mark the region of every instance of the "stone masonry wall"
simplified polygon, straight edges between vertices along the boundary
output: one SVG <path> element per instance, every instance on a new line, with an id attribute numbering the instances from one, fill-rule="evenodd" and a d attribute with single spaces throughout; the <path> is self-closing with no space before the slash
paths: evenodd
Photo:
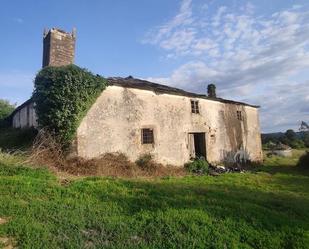
<path id="1" fill-rule="evenodd" d="M 54 29 L 54 28 L 44 33 L 43 44 L 43 67 L 48 66 L 62 66 L 74 63 L 75 49 L 75 39 L 76 41 L 75 31 L 68 33 L 58 29 Z"/>

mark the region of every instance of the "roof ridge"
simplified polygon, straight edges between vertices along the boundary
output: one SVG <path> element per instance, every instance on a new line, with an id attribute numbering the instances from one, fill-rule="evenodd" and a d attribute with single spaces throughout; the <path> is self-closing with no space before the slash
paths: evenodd
<path id="1" fill-rule="evenodd" d="M 257 105 L 253 105 L 246 103 L 222 98 L 218 97 L 210 97 L 205 94 L 201 94 L 187 91 L 182 89 L 161 84 L 152 82 L 142 79 L 135 78 L 131 77 L 125 77 L 127 78 L 119 77 L 108 77 L 107 80 L 110 85 L 115 85 L 129 88 L 133 88 L 152 91 L 157 93 L 160 92 L 168 94 L 199 98 L 225 103 L 235 104 L 240 105 L 250 106 L 251 107 L 257 108 L 261 107 Z"/>

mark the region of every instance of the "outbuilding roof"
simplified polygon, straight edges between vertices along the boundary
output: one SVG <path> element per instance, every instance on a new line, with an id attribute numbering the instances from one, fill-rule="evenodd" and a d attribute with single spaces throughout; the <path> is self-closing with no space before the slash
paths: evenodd
<path id="1" fill-rule="evenodd" d="M 17 112 L 25 107 L 30 104 L 33 103 L 33 99 L 31 98 L 29 99 L 17 107 L 15 109 L 10 115 L 8 118 L 13 117 L 15 114 Z"/>

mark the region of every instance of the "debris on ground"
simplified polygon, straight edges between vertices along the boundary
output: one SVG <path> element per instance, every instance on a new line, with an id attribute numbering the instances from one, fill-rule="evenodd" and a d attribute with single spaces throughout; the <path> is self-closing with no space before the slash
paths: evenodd
<path id="1" fill-rule="evenodd" d="M 224 173 L 244 173 L 246 172 L 241 166 L 236 164 L 236 165 L 229 166 L 217 165 L 212 165 L 210 166 L 209 175 L 216 176 L 217 176 Z"/>

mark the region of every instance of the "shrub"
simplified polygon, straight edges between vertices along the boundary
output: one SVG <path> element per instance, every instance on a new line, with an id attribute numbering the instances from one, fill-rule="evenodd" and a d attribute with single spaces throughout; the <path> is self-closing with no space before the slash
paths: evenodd
<path id="1" fill-rule="evenodd" d="M 138 166 L 142 168 L 146 168 L 152 160 L 153 158 L 151 154 L 144 154 L 140 156 L 135 162 Z"/>
<path id="2" fill-rule="evenodd" d="M 262 144 L 263 150 L 273 150 L 276 146 L 276 144 L 271 141 L 267 141 L 269 142 Z"/>
<path id="3" fill-rule="evenodd" d="M 23 149 L 27 149 L 31 146 L 34 139 L 38 131 L 33 128 L 24 129 L 6 128 L 1 128 L 0 131 L 0 148 L 4 150 L 12 150 Z"/>
<path id="4" fill-rule="evenodd" d="M 9 116 L 14 110 L 15 109 L 15 105 L 9 103 L 9 101 L 1 99 L 0 100 L 0 120 L 2 120 Z"/>
<path id="5" fill-rule="evenodd" d="M 0 99 L 0 129 L 2 129 L 10 127 L 11 123 L 10 115 L 14 110 L 16 105 L 10 104 L 10 102 L 6 100 Z"/>
<path id="6" fill-rule="evenodd" d="M 309 131 L 305 131 L 307 132 L 304 132 L 304 138 L 303 136 L 304 143 L 307 148 L 309 148 Z"/>
<path id="7" fill-rule="evenodd" d="M 209 170 L 209 164 L 205 159 L 201 157 L 202 158 L 197 158 L 192 161 L 185 164 L 185 169 L 189 172 L 196 174 L 208 174 Z"/>
<path id="8" fill-rule="evenodd" d="M 8 118 L 0 119 L 0 130 L 6 129 L 10 127 L 11 127 L 11 119 L 10 117 L 6 117 Z"/>
<path id="9" fill-rule="evenodd" d="M 35 79 L 35 89 L 33 93 L 33 99 L 37 106 L 35 106 L 38 119 L 39 126 L 46 128 L 57 135 L 60 143 L 66 147 L 71 143 L 75 135 L 77 129 L 82 119 L 101 93 L 105 88 L 107 84 L 107 81 L 99 75 L 94 75 L 86 70 L 73 65 L 58 67 L 46 67 L 39 72 Z"/>
<path id="10" fill-rule="evenodd" d="M 308 150 L 305 154 L 300 157 L 298 162 L 297 166 L 303 169 L 305 169 L 309 170 L 309 152 Z"/>

